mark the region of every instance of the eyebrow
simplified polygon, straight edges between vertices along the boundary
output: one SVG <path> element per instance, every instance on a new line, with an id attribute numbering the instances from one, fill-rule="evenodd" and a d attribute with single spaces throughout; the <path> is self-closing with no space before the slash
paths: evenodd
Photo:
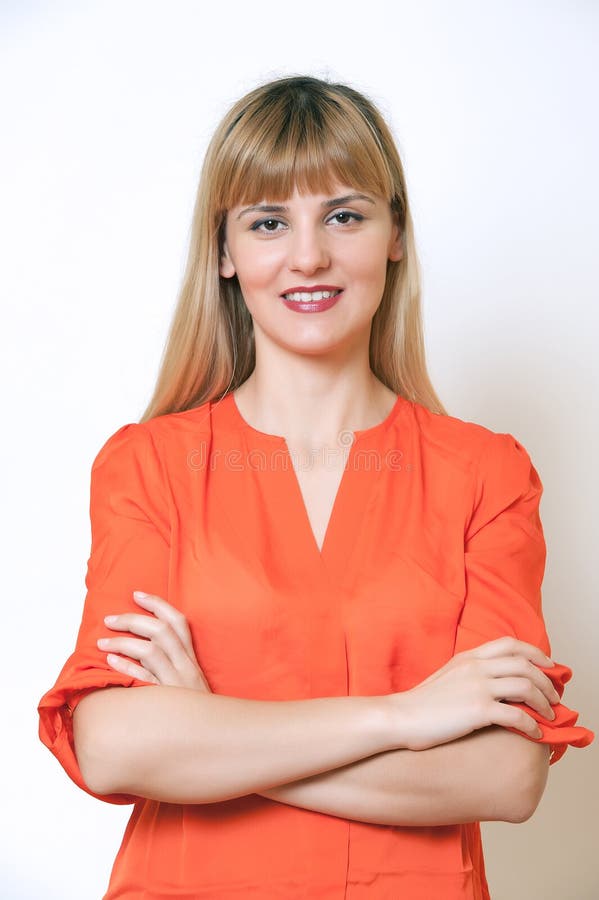
<path id="1" fill-rule="evenodd" d="M 320 206 L 326 209 L 334 207 L 338 205 L 343 205 L 356 200 L 366 200 L 374 205 L 375 201 L 366 195 L 359 193 L 354 193 L 345 196 L 323 201 Z M 259 211 L 273 213 L 280 213 L 287 212 L 289 207 L 281 205 L 266 205 L 264 204 L 251 206 L 241 211 L 237 218 L 238 221 L 244 214 L 254 211 Z"/>

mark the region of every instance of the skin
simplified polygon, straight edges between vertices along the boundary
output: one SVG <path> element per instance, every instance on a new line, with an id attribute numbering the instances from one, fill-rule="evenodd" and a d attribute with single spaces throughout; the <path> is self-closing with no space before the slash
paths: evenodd
<path id="1" fill-rule="evenodd" d="M 123 792 L 173 802 L 211 802 L 255 792 L 279 801 L 350 818 L 385 824 L 443 824 L 492 819 L 523 821 L 532 814 L 542 795 L 547 775 L 549 748 L 505 729 L 512 727 L 533 738 L 540 736 L 534 719 L 508 701 L 525 703 L 550 721 L 559 696 L 539 666 L 552 665 L 538 648 L 507 637 L 457 655 L 412 691 L 378 697 L 339 697 L 287 702 L 252 701 L 214 695 L 197 662 L 186 620 L 162 598 L 138 599 L 146 614 L 122 614 L 106 626 L 121 633 L 102 646 L 112 667 L 149 683 L 132 691 L 116 687 L 88 693 L 73 710 L 75 748 L 86 783 L 98 793 Z M 336 185 L 331 196 L 293 193 L 280 212 L 228 210 L 220 272 L 223 279 L 236 276 L 254 323 L 257 367 L 235 394 L 243 415 L 256 429 L 285 436 L 291 449 L 334 446 L 341 430 L 370 428 L 386 417 L 396 397 L 371 372 L 368 353 L 371 323 L 382 296 L 388 263 L 402 259 L 401 235 L 386 200 L 371 195 L 322 206 L 327 201 L 357 192 L 353 186 Z M 301 315 L 282 304 L 279 294 L 294 287 L 321 283 L 343 287 L 342 300 L 326 312 Z M 326 472 L 316 473 L 304 495 L 321 495 Z M 317 531 L 324 534 L 328 509 L 316 510 Z"/>
<path id="2" fill-rule="evenodd" d="M 236 276 L 254 323 L 257 366 L 236 394 L 245 415 L 258 430 L 285 435 L 292 446 L 299 448 L 325 444 L 332 446 L 341 430 L 367 428 L 384 419 L 396 397 L 374 377 L 369 364 L 370 324 L 383 296 L 388 261 L 395 262 L 402 258 L 403 249 L 399 230 L 387 202 L 373 194 L 325 209 L 322 202 L 358 193 L 352 186 L 336 184 L 331 196 L 294 194 L 285 204 L 286 213 L 244 212 L 248 206 L 240 205 L 227 212 L 225 245 L 219 273 L 225 278 Z M 342 300 L 326 312 L 306 315 L 287 309 L 280 299 L 280 293 L 294 287 L 325 283 L 344 289 Z"/>
<path id="3" fill-rule="evenodd" d="M 531 662 L 546 666 L 551 662 L 535 647 L 507 637 L 461 654 L 413 690 L 401 695 L 402 700 L 411 697 L 413 704 L 402 708 L 408 719 L 421 715 L 414 747 L 381 752 L 331 770 L 255 792 L 278 801 L 360 821 L 399 825 L 444 825 L 483 820 L 525 821 L 536 808 L 545 787 L 548 759 L 548 746 L 536 745 L 503 728 L 485 727 L 444 743 L 433 743 L 471 725 L 472 704 L 483 704 L 489 720 L 501 715 L 506 723 L 515 712 L 529 735 L 535 732 L 532 718 L 495 699 L 513 683 L 515 699 L 523 700 L 549 719 L 553 717 L 550 702 L 560 701 L 548 678 Z M 113 669 L 151 684 L 190 689 L 207 695 L 211 689 L 196 659 L 188 623 L 180 612 L 160 597 L 133 595 L 136 602 L 151 615 L 126 613 L 105 620 L 107 627 L 121 632 L 118 636 L 98 640 L 101 649 L 111 650 L 106 659 Z M 501 676 L 519 671 L 529 673 L 530 689 L 518 692 L 514 679 Z M 153 798 L 175 800 L 170 787 L 164 795 L 154 789 Z M 464 692 L 462 705 L 451 702 L 456 690 Z M 187 785 L 179 802 L 193 802 Z M 444 713 L 447 720 L 444 735 L 438 724 Z M 530 758 L 541 760 L 536 769 L 530 766 Z M 530 756 L 518 753 L 519 748 L 532 749 Z M 431 729 L 428 735 L 422 725 L 428 721 Z M 217 787 L 217 799 L 226 799 Z M 126 693 L 126 689 L 116 687 L 115 692 Z M 523 679 L 516 682 L 522 689 Z"/>

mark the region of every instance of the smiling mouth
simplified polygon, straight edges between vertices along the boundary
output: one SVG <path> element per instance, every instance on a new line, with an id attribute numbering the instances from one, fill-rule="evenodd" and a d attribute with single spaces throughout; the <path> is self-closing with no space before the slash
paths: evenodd
<path id="1" fill-rule="evenodd" d="M 286 300 L 305 303 L 308 302 L 320 301 L 324 299 L 328 299 L 336 296 L 341 293 L 341 290 L 335 290 L 333 291 L 294 292 L 288 293 L 282 295 Z"/>

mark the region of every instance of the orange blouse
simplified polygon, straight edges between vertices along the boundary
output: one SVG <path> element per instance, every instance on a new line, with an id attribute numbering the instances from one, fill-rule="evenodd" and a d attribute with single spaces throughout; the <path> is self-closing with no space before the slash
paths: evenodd
<path id="1" fill-rule="evenodd" d="M 546 548 L 538 509 L 543 487 L 526 450 L 513 436 L 433 412 L 400 396 L 384 422 L 355 433 L 321 552 L 317 547 L 285 438 L 256 431 L 242 417 L 231 392 L 220 400 L 118 429 L 101 448 L 92 466 L 90 507 L 92 542 L 86 577 L 87 594 L 75 650 L 39 704 L 40 736 L 78 786 L 87 791 L 73 749 L 71 711 L 87 692 L 110 685 L 148 685 L 110 669 L 95 640 L 115 635 L 103 623 L 104 615 L 140 610 L 131 597 L 134 588 L 159 595 L 183 611 L 189 622 L 199 663 L 213 692 L 242 698 L 278 700 L 400 692 L 413 688 L 457 653 L 508 633 L 551 653 L 540 607 Z M 478 823 L 439 827 L 403 827 L 363 823 L 288 805 L 254 794 L 216 803 L 177 805 L 122 794 L 93 795 L 112 803 L 135 803 L 103 900 L 207 900 L 211 898 L 309 898 L 351 900 L 404 897 L 413 900 L 483 900 L 489 898 Z M 570 745 L 588 746 L 594 734 L 576 723 L 579 714 L 559 704 L 552 722 L 532 711 L 556 762 Z M 561 695 L 572 670 L 559 664 L 545 670 Z"/>

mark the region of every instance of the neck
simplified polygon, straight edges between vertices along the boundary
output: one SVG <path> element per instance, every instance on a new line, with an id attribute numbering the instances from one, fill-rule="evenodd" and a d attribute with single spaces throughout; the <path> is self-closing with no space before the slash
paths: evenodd
<path id="1" fill-rule="evenodd" d="M 275 371 L 270 365 L 267 372 L 258 363 L 251 375 L 234 393 L 240 413 L 250 425 L 264 432 L 283 435 L 295 447 L 338 446 L 339 435 L 343 432 L 366 429 L 374 426 L 385 419 L 395 403 L 396 395 L 378 380 L 367 365 L 354 365 L 338 370 L 333 367 L 315 364 L 313 360 L 300 359 L 298 363 Z"/>

